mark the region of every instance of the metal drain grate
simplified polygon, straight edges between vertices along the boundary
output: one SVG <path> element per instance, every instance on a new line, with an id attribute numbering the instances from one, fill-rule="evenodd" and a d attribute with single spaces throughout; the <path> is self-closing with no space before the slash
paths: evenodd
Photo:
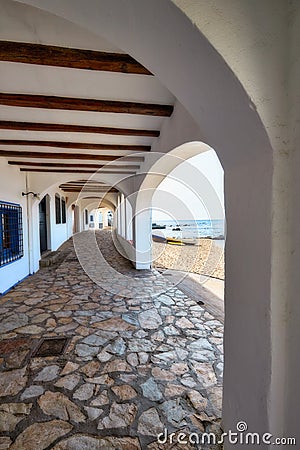
<path id="1" fill-rule="evenodd" d="M 66 348 L 69 341 L 69 338 L 68 338 L 62 337 L 64 338 L 46 338 L 41 341 L 37 348 L 31 356 L 35 357 L 58 356 L 63 354 Z"/>

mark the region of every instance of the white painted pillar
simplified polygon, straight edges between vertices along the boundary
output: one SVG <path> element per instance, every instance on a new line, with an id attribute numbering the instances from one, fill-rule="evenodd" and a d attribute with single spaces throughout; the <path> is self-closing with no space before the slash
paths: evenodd
<path id="1" fill-rule="evenodd" d="M 151 208 L 146 208 L 137 212 L 134 217 L 134 222 L 135 238 L 134 242 L 136 254 L 135 266 L 137 270 L 146 269 L 150 269 L 152 260 L 152 215 Z"/>
<path id="2" fill-rule="evenodd" d="M 121 217 L 120 216 L 121 224 L 121 228 L 120 233 L 123 238 L 126 238 L 126 219 L 125 198 L 123 193 L 121 196 L 121 203 L 120 207 Z"/>
<path id="3" fill-rule="evenodd" d="M 130 203 L 127 198 L 125 202 L 126 221 L 126 236 L 125 236 L 127 240 L 132 241 L 133 239 L 132 220 L 132 208 Z"/>
<path id="4" fill-rule="evenodd" d="M 103 228 L 104 227 L 108 227 L 108 211 L 107 209 L 103 209 L 102 211 L 101 209 L 102 215 Z"/>
<path id="5" fill-rule="evenodd" d="M 120 212 L 121 206 L 120 195 L 118 195 L 117 202 L 117 208 L 115 212 L 116 216 L 116 225 L 117 233 L 120 234 L 121 234 L 121 210 Z"/>

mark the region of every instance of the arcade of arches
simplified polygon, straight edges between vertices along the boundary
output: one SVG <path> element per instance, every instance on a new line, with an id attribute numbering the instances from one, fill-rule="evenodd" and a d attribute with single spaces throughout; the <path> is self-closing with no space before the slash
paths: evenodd
<path id="1" fill-rule="evenodd" d="M 162 449 L 155 436 L 166 427 L 169 433 L 235 430 L 238 421 L 246 421 L 249 431 L 289 437 L 298 434 L 299 375 L 300 305 L 298 301 L 300 250 L 297 224 L 300 213 L 298 198 L 299 132 L 299 36 L 300 4 L 295 0 L 127 0 L 0 0 L 0 58 L 1 72 L 0 113 L 0 287 L 1 291 L 0 344 L 0 447 L 14 449 L 123 448 Z M 225 260 L 224 376 L 223 371 L 223 323 L 151 267 L 151 197 L 164 178 L 182 162 L 213 147 L 224 169 L 227 234 Z M 68 338 L 59 356 L 35 353 L 42 339 Z M 225 441 L 225 449 L 241 447 Z"/>

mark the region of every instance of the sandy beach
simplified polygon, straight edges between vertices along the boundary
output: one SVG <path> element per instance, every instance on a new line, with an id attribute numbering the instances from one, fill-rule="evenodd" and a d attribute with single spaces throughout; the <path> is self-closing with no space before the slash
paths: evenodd
<path id="1" fill-rule="evenodd" d="M 223 248 L 210 239 L 203 239 L 197 239 L 196 245 L 187 245 L 179 246 L 156 242 L 153 242 L 153 266 L 156 268 L 160 268 L 177 270 L 209 276 L 224 280 L 224 253 Z"/>

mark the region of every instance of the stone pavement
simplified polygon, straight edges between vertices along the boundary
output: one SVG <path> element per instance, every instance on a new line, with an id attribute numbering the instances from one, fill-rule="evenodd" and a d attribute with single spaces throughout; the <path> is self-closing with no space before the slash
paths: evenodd
<path id="1" fill-rule="evenodd" d="M 193 442 L 204 432 L 220 433 L 223 356 L 222 341 L 223 325 L 195 301 L 190 299 L 157 271 L 137 272 L 114 248 L 109 230 L 79 233 L 60 248 L 66 255 L 61 265 L 44 268 L 15 287 L 0 299 L 0 449 L 25 450 L 53 449 L 58 450 L 139 449 L 220 448 L 213 445 L 165 444 L 157 442 L 157 435 L 163 432 L 176 433 L 171 440 L 176 443 L 179 432 L 194 433 Z M 42 338 L 69 337 L 64 353 L 57 356 L 36 356 L 35 352 Z"/>

